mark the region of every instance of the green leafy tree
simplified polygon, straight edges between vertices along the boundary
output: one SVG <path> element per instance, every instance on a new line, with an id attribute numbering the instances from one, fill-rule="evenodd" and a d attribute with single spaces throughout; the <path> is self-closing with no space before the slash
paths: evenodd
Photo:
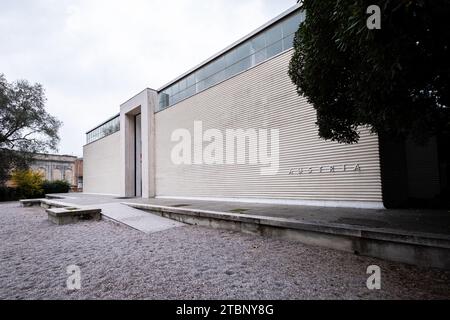
<path id="1" fill-rule="evenodd" d="M 359 138 L 358 127 L 367 125 L 375 132 L 386 137 L 398 138 L 411 137 L 424 142 L 430 135 L 448 134 L 450 126 L 449 82 L 450 78 L 450 30 L 449 26 L 450 0 L 389 0 L 385 1 L 347 0 L 304 0 L 302 5 L 306 13 L 306 19 L 296 34 L 294 42 L 294 52 L 290 65 L 289 74 L 300 95 L 304 95 L 317 111 L 317 123 L 321 138 L 347 143 L 356 143 Z M 381 29 L 369 29 L 366 22 L 372 15 L 367 13 L 367 8 L 374 4 L 381 8 Z"/>
<path id="2" fill-rule="evenodd" d="M 46 152 L 50 150 L 56 150 L 59 139 L 58 132 L 61 122 L 46 112 L 45 107 L 46 100 L 43 87 L 39 84 L 31 84 L 23 79 L 12 83 L 8 83 L 4 76 L 0 73 L 0 184 L 9 178 L 9 174 L 13 168 L 23 169 L 27 167 L 32 158 L 32 155 L 37 152 Z"/>

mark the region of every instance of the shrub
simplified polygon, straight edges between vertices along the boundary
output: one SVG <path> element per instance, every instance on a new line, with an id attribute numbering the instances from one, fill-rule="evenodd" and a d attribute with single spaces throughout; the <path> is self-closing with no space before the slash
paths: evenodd
<path id="1" fill-rule="evenodd" d="M 60 193 L 68 193 L 70 189 L 70 184 L 66 181 L 62 180 L 50 181 L 48 181 L 47 180 L 43 182 L 42 187 L 45 194 Z"/>
<path id="2" fill-rule="evenodd" d="M 43 178 L 41 173 L 29 169 L 27 170 L 14 170 L 12 174 L 11 178 L 13 182 L 16 187 L 16 191 L 18 198 L 38 198 L 43 196 L 43 190 L 42 186 L 43 182 Z"/>
<path id="3" fill-rule="evenodd" d="M 11 178 L 13 187 L 0 186 L 0 201 L 13 201 L 21 199 L 28 199 L 44 197 L 45 194 L 60 193 L 68 193 L 71 187 L 71 186 L 67 181 L 59 180 L 53 181 L 43 180 L 41 173 L 30 170 L 16 170 L 12 172 Z"/>

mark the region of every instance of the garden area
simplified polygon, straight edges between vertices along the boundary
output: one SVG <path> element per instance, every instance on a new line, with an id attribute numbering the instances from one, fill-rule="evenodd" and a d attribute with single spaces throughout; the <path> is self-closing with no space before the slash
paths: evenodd
<path id="1" fill-rule="evenodd" d="M 67 181 L 61 180 L 51 181 L 45 180 L 40 172 L 39 172 L 28 169 L 26 170 L 15 170 L 12 172 L 10 181 L 5 185 L 0 185 L 0 202 L 5 201 L 14 201 L 22 199 L 32 199 L 45 197 L 46 194 L 59 193 L 68 193 L 71 186 Z"/>

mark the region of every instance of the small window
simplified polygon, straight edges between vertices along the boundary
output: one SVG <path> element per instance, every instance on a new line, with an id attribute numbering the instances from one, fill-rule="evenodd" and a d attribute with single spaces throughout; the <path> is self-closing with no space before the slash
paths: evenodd
<path id="1" fill-rule="evenodd" d="M 199 82 L 203 80 L 207 77 L 207 73 L 206 66 L 203 67 L 198 70 L 197 71 L 197 82 Z"/>
<path id="2" fill-rule="evenodd" d="M 160 94 L 160 108 L 162 109 L 168 106 L 169 104 L 169 95 L 163 92 L 163 93 Z"/>
<path id="3" fill-rule="evenodd" d="M 254 54 L 253 55 L 253 63 L 251 64 L 255 65 L 264 61 L 265 59 L 266 61 L 266 50 L 265 48 L 259 51 Z"/>
<path id="4" fill-rule="evenodd" d="M 212 69 L 213 65 L 212 64 L 208 64 L 204 67 L 204 71 L 203 73 L 204 79 L 207 79 L 212 73 Z"/>
<path id="5" fill-rule="evenodd" d="M 228 78 L 233 76 L 251 67 L 251 59 L 252 57 L 251 56 L 241 60 L 232 66 L 226 69 L 226 77 Z"/>
<path id="6" fill-rule="evenodd" d="M 268 46 L 281 40 L 282 38 L 282 30 L 281 25 L 276 25 L 267 30 L 266 33 L 266 43 Z"/>
<path id="7" fill-rule="evenodd" d="M 223 57 L 221 57 L 212 62 L 211 66 L 210 75 L 211 75 L 215 74 L 221 71 L 226 68 L 225 63 L 225 58 Z"/>
<path id="8" fill-rule="evenodd" d="M 186 90 L 182 90 L 184 91 L 180 91 L 178 95 L 178 97 L 179 101 L 184 100 L 187 96 Z"/>
<path id="9" fill-rule="evenodd" d="M 231 50 L 233 51 L 228 52 L 225 56 L 226 67 L 229 67 L 233 65 L 233 64 L 237 62 L 237 59 L 236 50 Z"/>
<path id="10" fill-rule="evenodd" d="M 171 86 L 171 94 L 172 96 L 177 94 L 179 91 L 179 83 L 177 82 L 175 83 Z"/>
<path id="11" fill-rule="evenodd" d="M 186 80 L 185 78 L 183 79 L 178 82 L 179 84 L 179 90 L 180 92 L 186 89 Z"/>
<path id="12" fill-rule="evenodd" d="M 187 86 L 188 87 L 190 87 L 194 85 L 196 81 L 195 77 L 195 73 L 194 73 L 190 75 L 186 78 Z"/>
<path id="13" fill-rule="evenodd" d="M 230 78 L 234 76 L 235 75 L 240 72 L 240 69 L 238 64 L 236 63 L 230 66 L 226 69 L 225 70 L 225 74 L 226 78 Z"/>
<path id="14" fill-rule="evenodd" d="M 251 44 L 248 42 L 246 42 L 242 44 L 236 49 L 236 60 L 239 61 L 251 55 Z"/>
<path id="15" fill-rule="evenodd" d="M 186 97 L 188 97 L 192 96 L 196 94 L 196 86 L 194 85 L 189 87 L 186 90 Z"/>
<path id="16" fill-rule="evenodd" d="M 212 80 L 211 82 L 213 86 L 214 85 L 224 80 L 225 80 L 225 70 L 221 70 L 221 71 L 211 76 Z"/>
<path id="17" fill-rule="evenodd" d="M 265 34 L 264 33 L 260 35 L 251 40 L 252 53 L 255 53 L 260 51 L 265 48 L 266 44 L 265 38 Z"/>
<path id="18" fill-rule="evenodd" d="M 171 104 L 175 104 L 179 102 L 180 101 L 180 97 L 178 93 L 172 96 L 173 100 Z"/>
<path id="19" fill-rule="evenodd" d="M 293 43 L 295 34 L 291 34 L 284 38 L 283 39 L 283 50 L 287 50 L 293 47 Z"/>
<path id="20" fill-rule="evenodd" d="M 284 20 L 282 24 L 283 32 L 283 36 L 285 37 L 289 35 L 294 34 L 298 29 L 300 25 L 301 21 L 301 16 L 298 12 L 297 14 L 293 15 L 285 20 Z"/>
<path id="21" fill-rule="evenodd" d="M 274 56 L 282 52 L 282 41 L 279 41 L 273 44 L 268 47 L 267 48 L 267 58 L 273 57 Z"/>
<path id="22" fill-rule="evenodd" d="M 205 90 L 213 85 L 213 78 L 211 77 L 206 78 L 204 81 L 203 79 L 204 85 L 205 86 L 203 90 Z"/>
<path id="23" fill-rule="evenodd" d="M 199 92 L 203 91 L 206 87 L 205 82 L 205 80 L 201 80 L 203 81 L 199 81 L 197 84 L 197 90 L 195 91 Z"/>

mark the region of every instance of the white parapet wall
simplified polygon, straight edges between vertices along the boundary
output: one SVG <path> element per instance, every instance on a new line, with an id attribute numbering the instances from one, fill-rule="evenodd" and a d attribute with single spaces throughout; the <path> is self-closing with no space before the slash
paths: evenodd
<path id="1" fill-rule="evenodd" d="M 84 169 L 83 177 L 84 183 L 84 192 L 87 193 L 100 194 L 119 195 L 121 187 L 120 171 L 121 167 L 120 148 L 120 131 L 93 142 L 83 147 Z"/>

